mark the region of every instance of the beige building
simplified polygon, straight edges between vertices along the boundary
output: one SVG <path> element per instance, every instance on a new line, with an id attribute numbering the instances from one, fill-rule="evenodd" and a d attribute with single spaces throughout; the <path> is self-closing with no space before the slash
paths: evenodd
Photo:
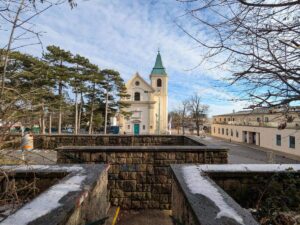
<path id="1" fill-rule="evenodd" d="M 249 111 L 245 111 L 215 116 L 213 117 L 211 134 L 214 136 L 219 137 L 238 142 L 242 142 L 282 152 L 282 153 L 300 156 L 300 107 L 295 107 L 290 109 L 286 114 L 282 108 L 276 108 L 272 109 L 268 108 L 261 108 Z"/>
<path id="2" fill-rule="evenodd" d="M 168 77 L 164 67 L 163 66 L 161 57 L 160 52 L 158 52 L 155 63 L 154 67 L 150 75 L 150 84 L 146 81 L 137 73 L 126 83 L 127 93 L 131 96 L 123 101 L 129 103 L 130 107 L 126 111 L 131 113 L 131 116 L 127 118 L 121 117 L 119 122 L 121 134 L 122 133 L 139 135 L 137 134 L 164 134 L 168 133 Z"/>

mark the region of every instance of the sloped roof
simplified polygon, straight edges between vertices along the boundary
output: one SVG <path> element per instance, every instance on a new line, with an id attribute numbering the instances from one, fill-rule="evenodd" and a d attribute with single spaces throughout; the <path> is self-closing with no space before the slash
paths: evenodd
<path id="1" fill-rule="evenodd" d="M 161 57 L 159 50 L 156 58 L 155 64 L 152 70 L 151 75 L 163 75 L 167 76 L 167 74 L 163 65 Z"/>
<path id="2" fill-rule="evenodd" d="M 151 85 L 142 78 L 138 72 L 126 83 L 126 85 L 127 89 L 136 78 L 140 78 L 138 79 L 147 86 L 149 91 L 153 91 L 154 92 L 155 90 Z"/>

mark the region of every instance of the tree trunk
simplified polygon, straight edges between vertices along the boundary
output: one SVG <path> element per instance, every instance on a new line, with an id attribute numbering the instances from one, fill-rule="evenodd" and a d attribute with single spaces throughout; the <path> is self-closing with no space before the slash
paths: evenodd
<path id="1" fill-rule="evenodd" d="M 198 136 L 200 136 L 200 127 L 199 123 L 196 123 L 197 135 Z"/>
<path id="2" fill-rule="evenodd" d="M 52 115 L 50 111 L 49 113 L 49 129 L 48 134 L 51 135 L 52 133 L 52 129 L 51 131 L 52 127 Z"/>
<path id="3" fill-rule="evenodd" d="M 62 122 L 62 83 L 60 80 L 59 85 L 59 98 L 60 96 L 59 111 L 58 126 L 58 134 L 61 134 Z"/>
<path id="4" fill-rule="evenodd" d="M 93 94 L 91 104 L 90 120 L 89 121 L 89 134 L 92 134 L 93 120 L 94 103 L 95 97 L 95 88 L 96 84 L 94 82 L 93 89 Z"/>
<path id="5" fill-rule="evenodd" d="M 182 134 L 185 135 L 185 131 L 184 122 L 184 114 L 182 117 L 182 124 L 181 122 L 182 128 Z"/>
<path id="6" fill-rule="evenodd" d="M 93 114 L 94 108 L 94 104 L 92 103 L 91 107 L 91 111 L 89 125 L 89 134 L 92 134 L 93 120 Z"/>
<path id="7" fill-rule="evenodd" d="M 41 118 L 41 125 L 40 123 L 41 127 L 40 126 L 41 129 L 41 134 L 45 134 L 45 116 L 44 112 L 45 114 L 44 103 L 42 103 L 42 107 Z"/>
<path id="8" fill-rule="evenodd" d="M 76 133 L 80 133 L 81 125 L 81 118 L 82 114 L 83 100 L 83 94 L 81 91 L 80 95 L 81 95 L 80 105 L 79 103 L 79 108 L 78 123 L 78 132 Z"/>
<path id="9" fill-rule="evenodd" d="M 74 132 L 75 136 L 78 132 L 78 108 L 77 95 L 78 97 L 77 87 L 75 90 L 75 121 Z"/>
<path id="10" fill-rule="evenodd" d="M 7 66 L 9 58 L 10 51 L 11 49 L 11 45 L 13 41 L 13 39 L 14 33 L 18 24 L 17 23 L 19 20 L 19 16 L 23 7 L 24 3 L 24 0 L 21 0 L 21 1 L 15 16 L 12 29 L 10 33 L 9 40 L 8 44 L 7 42 L 7 47 L 6 52 L 4 58 L 4 65 L 3 72 L 1 80 L 2 84 L 1 85 L 1 91 L 0 98 L 2 98 L 4 93 L 5 83 L 5 79 L 7 71 Z"/>
<path id="11" fill-rule="evenodd" d="M 107 124 L 108 110 L 108 91 L 107 89 L 106 95 L 106 99 L 105 114 L 105 119 L 104 130 L 104 134 L 107 134 Z"/>

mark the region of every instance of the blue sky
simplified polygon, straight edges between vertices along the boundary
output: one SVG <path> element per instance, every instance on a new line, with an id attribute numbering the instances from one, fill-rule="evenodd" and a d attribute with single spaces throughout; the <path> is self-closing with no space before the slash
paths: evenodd
<path id="1" fill-rule="evenodd" d="M 71 10 L 67 4 L 50 9 L 36 20 L 36 29 L 44 32 L 42 37 L 43 45 L 57 45 L 75 54 L 77 53 L 83 55 L 102 68 L 109 68 L 118 70 L 126 82 L 135 72 L 139 72 L 147 81 L 154 63 L 158 48 L 160 49 L 164 65 L 169 76 L 169 110 L 175 109 L 180 103 L 184 99 L 198 92 L 202 97 L 202 101 L 210 106 L 209 115 L 229 113 L 234 109 L 239 110 L 244 107 L 243 103 L 228 101 L 237 97 L 236 93 L 232 92 L 233 88 L 226 88 L 220 80 L 227 76 L 226 68 L 214 68 L 213 62 L 206 62 L 197 67 L 201 61 L 205 50 L 200 47 L 197 43 L 180 30 L 174 21 L 184 24 L 186 28 L 209 40 L 209 35 L 206 31 L 202 30 L 187 18 L 181 16 L 185 13 L 184 5 L 174 0 L 95 0 L 83 1 L 77 0 L 78 6 Z M 33 46 L 21 50 L 39 56 L 41 52 L 40 46 Z"/>

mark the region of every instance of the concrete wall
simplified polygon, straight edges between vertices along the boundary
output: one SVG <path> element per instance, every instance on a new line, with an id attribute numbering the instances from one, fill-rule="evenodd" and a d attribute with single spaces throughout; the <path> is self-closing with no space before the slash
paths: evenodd
<path id="1" fill-rule="evenodd" d="M 223 149 L 214 149 L 204 146 L 173 146 L 123 147 L 91 147 L 85 146 L 83 147 L 62 147 L 57 149 L 58 163 L 76 163 L 80 162 L 95 163 L 106 163 L 111 165 L 108 178 L 108 187 L 110 191 L 110 200 L 112 205 L 120 206 L 126 209 L 142 209 L 147 208 L 170 209 L 171 200 L 172 180 L 170 170 L 170 164 L 184 164 L 188 163 L 211 164 L 223 164 L 227 163 L 227 150 Z"/>
<path id="2" fill-rule="evenodd" d="M 286 153 L 297 156 L 300 156 L 300 130 L 292 129 L 288 129 L 278 130 L 277 128 L 267 127 L 242 126 L 223 124 L 212 124 L 212 135 L 217 137 L 224 138 L 230 140 L 240 142 L 245 142 L 245 137 L 242 133 L 246 131 L 248 136 L 250 132 L 256 132 L 256 145 L 266 148 L 275 150 L 284 153 Z M 289 147 L 289 136 L 294 136 L 296 141 L 294 149 Z M 276 145 L 276 135 L 281 135 L 281 146 Z M 247 136 L 247 141 L 251 143 L 251 137 Z M 226 133 L 226 129 L 228 129 L 228 136 Z M 231 137 L 231 130 L 233 131 L 233 135 Z M 224 134 L 222 134 L 222 129 L 224 129 Z M 236 132 L 238 132 L 238 136 L 237 138 Z M 220 128 L 220 134 L 218 130 L 219 130 Z"/>

